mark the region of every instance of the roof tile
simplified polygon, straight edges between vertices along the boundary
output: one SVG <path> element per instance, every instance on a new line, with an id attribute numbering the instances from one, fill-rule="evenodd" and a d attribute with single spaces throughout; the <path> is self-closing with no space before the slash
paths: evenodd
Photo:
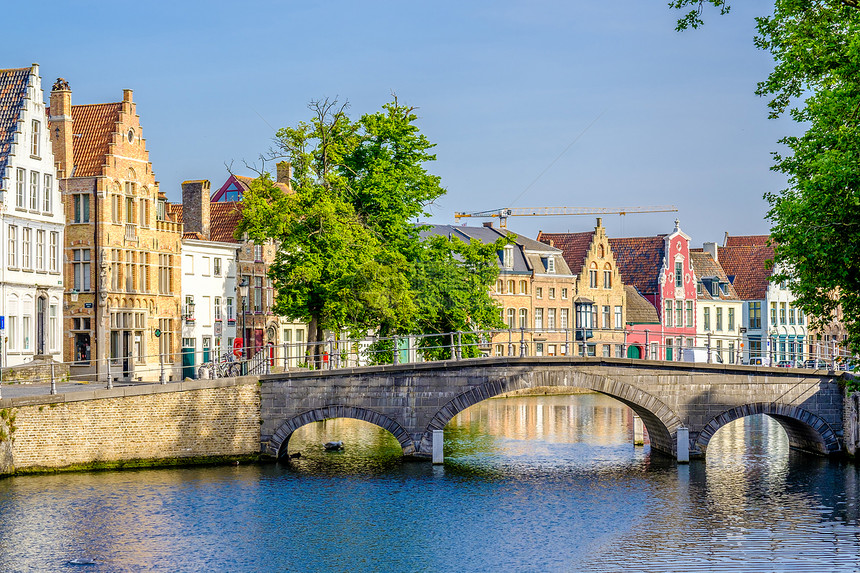
<path id="1" fill-rule="evenodd" d="M 76 105 L 72 105 L 73 129 L 74 177 L 88 177 L 100 175 L 108 153 L 109 147 L 122 106 L 120 101 L 119 103 L 111 103 Z"/>
<path id="2" fill-rule="evenodd" d="M 594 230 L 589 232 L 571 233 L 546 233 L 540 232 L 538 236 L 538 241 L 562 250 L 564 258 L 570 268 L 572 273 L 577 275 L 581 274 L 590 247 L 594 236 Z"/>
<path id="3" fill-rule="evenodd" d="M 615 256 L 622 282 L 626 285 L 634 285 L 640 293 L 651 294 L 659 292 L 658 277 L 663 264 L 665 245 L 665 240 L 663 236 L 646 237 L 609 238 L 610 246 Z"/>
<path id="4" fill-rule="evenodd" d="M 733 284 L 738 296 L 742 300 L 760 300 L 765 298 L 772 270 L 768 267 L 767 262 L 773 259 L 774 251 L 771 246 L 731 246 L 719 248 L 718 253 L 719 261 L 729 278 L 734 277 Z"/>
<path id="5" fill-rule="evenodd" d="M 30 68 L 18 68 L 14 69 L 0 69 L 0 177 L 3 176 L 5 168 L 17 128 L 20 114 L 29 83 Z"/>

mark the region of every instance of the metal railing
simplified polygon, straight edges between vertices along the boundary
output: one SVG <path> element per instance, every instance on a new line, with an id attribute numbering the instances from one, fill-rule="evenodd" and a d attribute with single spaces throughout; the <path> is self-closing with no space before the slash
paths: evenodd
<path id="1" fill-rule="evenodd" d="M 50 362 L 50 372 L 27 380 L 32 384 L 50 384 L 52 394 L 57 392 L 57 384 L 105 384 L 108 389 L 115 384 L 151 384 L 191 378 L 218 378 L 306 369 L 335 369 L 383 364 L 397 364 L 496 356 L 536 357 L 573 356 L 652 359 L 720 364 L 741 364 L 846 370 L 856 358 L 842 348 L 826 343 L 804 343 L 792 351 L 772 348 L 750 355 L 749 349 L 741 346 L 743 339 L 740 335 L 697 335 L 688 331 L 664 329 L 633 331 L 617 329 L 519 329 L 472 331 L 382 337 L 372 336 L 353 338 L 332 336 L 316 343 L 298 342 L 230 349 L 216 347 L 199 350 L 186 348 L 177 353 L 78 360 L 67 363 Z M 69 366 L 69 375 L 60 376 L 65 366 Z"/>

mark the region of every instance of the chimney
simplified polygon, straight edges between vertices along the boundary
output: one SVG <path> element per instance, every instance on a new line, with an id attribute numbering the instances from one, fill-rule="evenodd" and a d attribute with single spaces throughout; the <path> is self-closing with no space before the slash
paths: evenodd
<path id="1" fill-rule="evenodd" d="M 209 240 L 210 236 L 210 182 L 206 180 L 184 181 L 182 187 L 183 220 L 184 232 L 196 232 L 201 234 L 205 240 Z"/>
<path id="2" fill-rule="evenodd" d="M 291 163 L 287 161 L 281 161 L 276 164 L 276 182 L 285 184 L 291 187 L 292 170 Z"/>
<path id="3" fill-rule="evenodd" d="M 596 217 L 596 228 L 602 227 L 602 218 L 598 217 L 597 219 Z"/>
<path id="4" fill-rule="evenodd" d="M 488 228 L 493 228 L 493 222 L 491 221 L 485 221 L 487 222 L 483 222 L 483 227 Z"/>
<path id="5" fill-rule="evenodd" d="M 724 246 L 727 246 L 727 242 L 729 237 L 729 235 L 728 231 L 725 231 L 724 236 Z"/>
<path id="6" fill-rule="evenodd" d="M 716 242 L 704 242 L 703 245 L 703 251 L 711 255 L 714 260 L 718 262 L 718 248 Z"/>
<path id="7" fill-rule="evenodd" d="M 133 96 L 133 90 L 131 89 L 123 89 L 123 102 L 133 103 L 131 102 L 133 102 L 132 94 Z"/>
<path id="8" fill-rule="evenodd" d="M 73 177 L 74 168 L 73 141 L 73 123 L 71 97 L 72 93 L 68 81 L 59 77 L 52 87 L 50 98 L 50 115 L 49 119 L 50 139 L 58 172 L 56 177 L 61 178 Z"/>
<path id="9" fill-rule="evenodd" d="M 554 247 L 554 241 L 553 239 L 549 239 L 549 245 L 550 247 Z"/>

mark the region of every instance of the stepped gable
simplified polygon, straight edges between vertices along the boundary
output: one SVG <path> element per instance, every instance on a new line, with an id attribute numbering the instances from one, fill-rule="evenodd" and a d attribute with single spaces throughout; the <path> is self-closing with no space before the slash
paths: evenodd
<path id="1" fill-rule="evenodd" d="M 561 250 L 564 259 L 572 273 L 579 275 L 582 271 L 588 252 L 593 240 L 595 232 L 589 231 L 588 232 L 572 233 L 546 233 L 540 232 L 538 236 L 538 241 Z"/>
<path id="2" fill-rule="evenodd" d="M 741 247 L 739 246 L 752 247 L 767 246 L 770 239 L 770 235 L 759 235 L 737 236 L 730 236 L 726 234 L 724 244 L 727 247 Z"/>
<path id="3" fill-rule="evenodd" d="M 608 238 L 609 243 L 616 260 L 617 266 L 624 285 L 633 285 L 640 293 L 655 294 L 659 292 L 658 276 L 663 266 L 665 252 L 665 240 L 664 236 L 648 237 Z"/>
<path id="4" fill-rule="evenodd" d="M 4 69 L 0 70 L 0 177 L 3 177 L 5 168 L 18 125 L 20 115 L 27 90 L 31 68 Z"/>
<path id="5" fill-rule="evenodd" d="M 698 295 L 698 299 L 733 300 L 738 300 L 738 295 L 734 287 L 729 280 L 727 275 L 720 263 L 714 260 L 709 253 L 707 253 L 700 249 L 691 249 L 690 254 L 691 260 L 696 276 L 700 280 L 704 277 L 716 277 L 722 283 L 728 283 L 727 294 L 720 293 L 718 296 L 713 296 L 707 289 L 703 289 L 702 294 Z M 723 256 L 724 248 L 719 249 L 719 257 Z"/>
<path id="6" fill-rule="evenodd" d="M 656 308 L 651 303 L 641 296 L 635 287 L 631 285 L 624 285 L 624 289 L 626 294 L 626 307 L 627 324 L 633 325 L 638 324 L 660 324 L 660 320 L 658 316 Z"/>
<path id="7" fill-rule="evenodd" d="M 740 300 L 761 300 L 765 298 L 772 270 L 767 262 L 773 260 L 774 250 L 769 246 L 730 246 L 719 248 L 719 255 L 720 262 L 727 276 L 734 277 L 732 284 Z"/>
<path id="8" fill-rule="evenodd" d="M 109 150 L 109 144 L 112 140 L 112 136 L 120 119 L 119 115 L 122 108 L 122 102 L 112 103 L 72 105 L 73 133 L 74 177 L 88 177 L 101 175 L 106 156 Z"/>

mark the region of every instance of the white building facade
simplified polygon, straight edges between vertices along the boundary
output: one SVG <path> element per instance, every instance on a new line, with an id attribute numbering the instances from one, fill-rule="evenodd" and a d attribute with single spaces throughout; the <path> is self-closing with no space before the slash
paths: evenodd
<path id="1" fill-rule="evenodd" d="M 182 334 L 183 370 L 182 377 L 196 377 L 195 368 L 204 363 L 219 360 L 227 353 L 231 351 L 237 330 L 236 288 L 238 244 L 188 238 L 182 238 Z"/>
<path id="2" fill-rule="evenodd" d="M 2 319 L 2 367 L 27 364 L 37 357 L 61 361 L 64 339 L 62 335 L 63 313 L 63 253 L 65 218 L 58 185 L 38 65 L 34 64 L 28 68 L 0 70 L 0 110 L 4 110 L 0 122 L 0 223 L 3 239 L 0 249 L 3 263 L 0 272 L 0 315 Z"/>

